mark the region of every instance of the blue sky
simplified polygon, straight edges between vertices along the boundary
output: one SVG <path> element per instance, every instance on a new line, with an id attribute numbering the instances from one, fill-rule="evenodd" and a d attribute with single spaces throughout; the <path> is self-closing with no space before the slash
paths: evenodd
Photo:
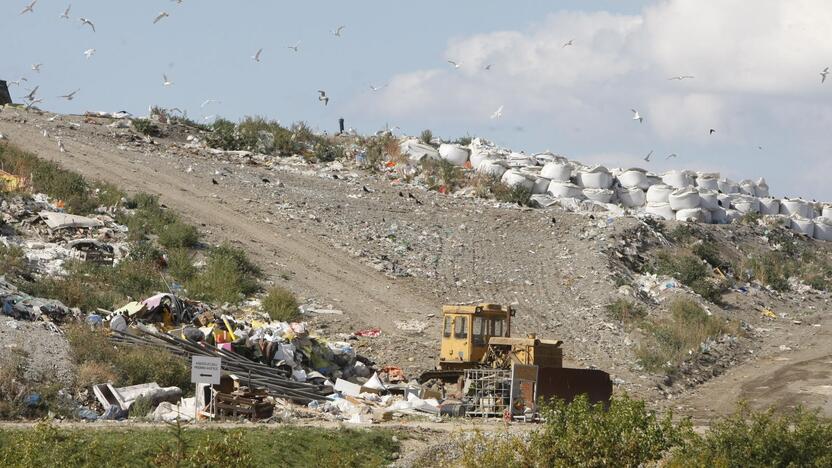
<path id="1" fill-rule="evenodd" d="M 832 81 L 821 86 L 819 71 L 832 64 L 832 3 L 822 0 L 760 0 L 750 15 L 747 2 L 735 0 L 500 2 L 496 1 L 346 2 L 286 2 L 264 1 L 222 2 L 215 0 L 73 1 L 70 21 L 59 18 L 69 1 L 38 0 L 33 13 L 18 15 L 27 1 L 5 0 L 0 8 L 0 26 L 6 44 L 0 79 L 13 80 L 26 75 L 30 86 L 39 85 L 44 108 L 58 112 L 127 110 L 140 115 L 151 105 L 185 108 L 193 119 L 215 114 L 234 119 L 247 115 L 264 115 L 287 124 L 301 119 L 322 130 L 334 131 L 339 116 L 361 132 L 371 133 L 389 123 L 415 135 L 425 127 L 444 137 L 481 136 L 528 153 L 548 149 L 578 160 L 616 166 L 647 166 L 650 170 L 683 169 L 718 171 L 734 179 L 766 177 L 774 194 L 832 199 L 825 174 L 832 172 L 829 97 Z M 332 99 L 326 108 L 317 101 L 316 89 L 326 89 Z M 56 96 L 81 88 L 75 100 L 67 103 Z M 632 122 L 630 108 L 637 108 L 645 118 L 644 124 Z M 96 23 L 95 34 L 77 19 L 83 15 Z M 223 102 L 201 110 L 200 103 L 210 97 Z M 695 74 L 693 80 L 667 81 L 668 76 Z M 328 31 L 345 24 L 344 37 L 336 38 Z M 505 107 L 502 119 L 488 118 L 499 105 Z M 153 19 L 163 9 L 171 14 L 154 26 Z M 649 165 L 640 159 L 652 149 L 656 156 Z M 162 86 L 163 72 L 175 83 L 169 89 Z M 259 48 L 264 48 L 260 64 L 250 59 Z M 450 58 L 463 64 L 457 71 L 445 62 Z M 84 59 L 83 50 L 97 49 L 91 60 Z M 44 63 L 40 74 L 29 69 L 33 63 Z M 298 55 L 286 47 L 300 40 Z M 374 94 L 369 84 L 389 86 Z M 25 89 L 11 89 L 16 98 L 26 94 Z M 567 39 L 575 39 L 574 47 L 561 47 Z M 488 62 L 494 65 L 490 73 L 481 69 Z M 680 158 L 664 160 L 672 152 Z"/>

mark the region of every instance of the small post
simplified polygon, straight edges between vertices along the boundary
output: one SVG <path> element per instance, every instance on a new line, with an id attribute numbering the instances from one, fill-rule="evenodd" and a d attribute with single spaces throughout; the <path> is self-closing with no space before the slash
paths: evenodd
<path id="1" fill-rule="evenodd" d="M 338 123 L 339 121 L 339 134 L 343 134 L 345 130 L 345 119 L 343 118 L 339 118 Z"/>

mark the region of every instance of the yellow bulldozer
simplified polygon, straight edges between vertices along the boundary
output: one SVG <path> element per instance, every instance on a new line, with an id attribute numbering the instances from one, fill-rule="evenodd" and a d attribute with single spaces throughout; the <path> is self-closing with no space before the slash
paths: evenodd
<path id="1" fill-rule="evenodd" d="M 577 395 L 586 394 L 592 402 L 608 402 L 612 392 L 612 384 L 609 374 L 600 370 L 563 368 L 562 341 L 542 339 L 533 334 L 520 338 L 511 337 L 511 323 L 516 311 L 511 306 L 484 303 L 464 305 L 445 305 L 442 309 L 443 324 L 438 368 L 421 374 L 420 383 L 436 378 L 447 384 L 455 384 L 460 394 L 474 396 L 468 400 L 477 406 L 469 415 L 496 415 L 501 408 L 513 406 L 516 411 L 518 398 L 528 407 L 539 399 L 557 397 L 570 401 Z M 495 404 L 483 406 L 482 401 Z"/>

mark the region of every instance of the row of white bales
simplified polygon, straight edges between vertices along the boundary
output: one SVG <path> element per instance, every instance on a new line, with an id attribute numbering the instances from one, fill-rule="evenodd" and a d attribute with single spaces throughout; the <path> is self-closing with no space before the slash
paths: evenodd
<path id="1" fill-rule="evenodd" d="M 534 195 L 546 194 L 554 198 L 584 200 L 605 204 L 612 203 L 631 210 L 667 220 L 673 219 L 718 224 L 728 224 L 749 213 L 781 217 L 793 231 L 822 240 L 832 240 L 832 207 L 800 199 L 777 199 L 769 196 L 769 188 L 764 179 L 735 181 L 722 177 L 717 173 L 711 173 L 673 170 L 660 175 L 638 168 L 608 170 L 605 166 L 588 166 L 548 152 L 531 155 L 506 151 L 477 138 L 469 145 L 441 144 L 438 150 L 415 139 L 405 139 L 401 145 L 401 151 L 413 162 L 426 158 L 447 160 L 455 165 L 464 166 L 470 162 L 470 167 L 481 173 L 497 178 L 510 187 L 525 187 Z"/>

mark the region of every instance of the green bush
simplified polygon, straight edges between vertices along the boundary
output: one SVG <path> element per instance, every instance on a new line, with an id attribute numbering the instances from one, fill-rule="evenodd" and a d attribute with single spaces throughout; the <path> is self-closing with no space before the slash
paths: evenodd
<path id="1" fill-rule="evenodd" d="M 701 344 L 709 338 L 714 338 L 731 331 L 723 319 L 710 315 L 696 303 L 687 299 L 676 299 L 670 306 L 671 317 L 668 321 L 642 322 L 642 326 L 651 336 L 637 349 L 637 356 L 644 367 L 651 371 L 658 371 L 663 369 L 669 373 L 674 372 L 678 364 L 688 357 L 690 352 L 698 353 Z"/>
<path id="2" fill-rule="evenodd" d="M 262 303 L 263 310 L 268 314 L 271 319 L 276 321 L 291 322 L 297 319 L 299 315 L 297 299 L 291 291 L 281 287 L 274 287 L 268 291 L 267 295 L 263 298 Z"/>
<path id="3" fill-rule="evenodd" d="M 344 150 L 339 146 L 328 143 L 322 142 L 315 145 L 314 154 L 315 159 L 320 162 L 330 162 L 344 158 Z"/>
<path id="4" fill-rule="evenodd" d="M 692 224 L 685 223 L 677 225 L 673 230 L 669 231 L 669 238 L 675 242 L 682 243 L 687 243 L 693 240 L 701 238 L 699 232 Z"/>
<path id="5" fill-rule="evenodd" d="M 144 135 L 157 137 L 161 136 L 161 131 L 159 127 L 155 123 L 148 119 L 134 119 L 132 122 L 134 129 L 138 132 Z"/>
<path id="6" fill-rule="evenodd" d="M 689 287 L 695 292 L 704 298 L 712 302 L 717 303 L 721 302 L 722 293 L 724 289 L 721 285 L 714 283 L 711 279 L 711 270 L 707 264 L 701 259 L 697 257 L 684 254 L 675 256 L 668 252 L 660 252 L 657 257 L 654 263 L 654 269 L 657 274 L 669 276 L 673 277 L 683 284 Z"/>
<path id="7" fill-rule="evenodd" d="M 27 275 L 27 267 L 28 263 L 22 248 L 15 246 L 8 247 L 0 243 L 0 263 L 3 267 L 3 274 L 9 279 L 25 275 Z"/>
<path id="8" fill-rule="evenodd" d="M 158 243 L 167 248 L 172 248 L 193 247 L 199 242 L 199 232 L 196 227 L 178 220 L 163 227 L 159 233 Z"/>
<path id="9" fill-rule="evenodd" d="M 752 257 L 746 260 L 743 269 L 747 276 L 747 280 L 755 280 L 778 291 L 788 291 L 790 288 L 788 280 L 794 274 L 798 267 L 795 261 L 790 255 L 782 252 L 766 252 L 760 255 Z"/>
<path id="10" fill-rule="evenodd" d="M 427 145 L 433 145 L 432 141 L 434 137 L 434 136 L 431 130 L 427 129 L 426 129 L 421 132 L 421 133 L 419 138 L 421 142 Z"/>
<path id="11" fill-rule="evenodd" d="M 695 244 L 692 249 L 693 254 L 705 261 L 714 268 L 724 268 L 729 264 L 721 258 L 719 250 L 714 242 L 706 241 L 702 241 Z"/>
<path id="12" fill-rule="evenodd" d="M 167 257 L 168 258 L 167 267 L 168 273 L 176 280 L 181 283 L 183 283 L 193 278 L 197 273 L 197 269 L 194 263 L 194 256 L 187 248 L 178 248 L 169 251 Z"/>
<path id="13" fill-rule="evenodd" d="M 609 315 L 615 319 L 627 323 L 633 322 L 646 318 L 647 312 L 644 306 L 633 301 L 621 298 L 620 298 L 615 301 L 607 305 L 606 309 Z"/>
<path id="14" fill-rule="evenodd" d="M 209 302 L 224 303 L 224 302 L 237 303 L 246 296 L 256 292 L 259 288 L 258 278 L 262 275 L 260 271 L 247 257 L 243 250 L 223 243 L 223 245 L 212 249 L 209 253 L 206 266 L 185 285 L 192 297 Z"/>
<path id="15" fill-rule="evenodd" d="M 531 190 L 521 186 L 510 187 L 500 182 L 496 182 L 492 188 L 492 192 L 497 201 L 508 203 L 514 203 L 523 206 L 528 206 L 530 198 L 532 194 Z"/>
<path id="16" fill-rule="evenodd" d="M 206 137 L 206 143 L 209 147 L 229 151 L 233 151 L 242 150 L 244 145 L 242 140 L 237 131 L 236 125 L 232 122 L 218 117 L 211 126 L 211 131 Z"/>
<path id="17" fill-rule="evenodd" d="M 786 467 L 815 467 L 832 466 L 832 420 L 820 418 L 816 413 L 799 408 L 793 414 L 777 415 L 771 410 L 764 412 L 753 412 L 743 405 L 733 415 L 715 423 L 704 435 L 693 437 L 689 443 L 681 446 L 673 452 L 667 465 L 673 467 L 706 466 L 727 467 L 769 466 Z"/>

